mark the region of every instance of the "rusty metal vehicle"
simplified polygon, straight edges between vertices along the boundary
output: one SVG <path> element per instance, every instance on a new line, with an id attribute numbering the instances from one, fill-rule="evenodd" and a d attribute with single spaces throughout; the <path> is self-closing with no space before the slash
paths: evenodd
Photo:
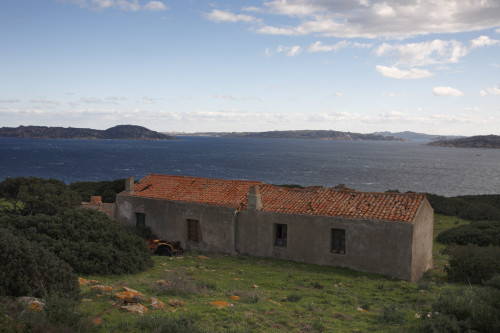
<path id="1" fill-rule="evenodd" d="M 180 241 L 172 241 L 157 239 L 148 239 L 148 246 L 152 253 L 156 255 L 165 256 L 172 256 L 178 254 L 182 254 L 183 252 Z"/>

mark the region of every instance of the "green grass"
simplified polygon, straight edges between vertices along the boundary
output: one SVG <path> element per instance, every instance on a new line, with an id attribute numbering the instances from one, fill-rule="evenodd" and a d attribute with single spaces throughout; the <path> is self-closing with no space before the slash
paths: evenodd
<path id="1" fill-rule="evenodd" d="M 130 314 L 113 309 L 102 315 L 103 324 L 98 327 L 101 332 L 126 331 L 134 332 L 151 331 L 151 326 L 166 327 L 172 330 L 192 321 L 200 324 L 199 328 L 209 332 L 357 332 L 397 332 L 406 331 L 420 321 L 414 316 L 417 312 L 430 310 L 430 306 L 440 292 L 457 286 L 446 282 L 443 269 L 448 258 L 440 252 L 445 246 L 434 242 L 434 257 L 435 267 L 417 284 L 373 274 L 362 273 L 347 269 L 244 256 L 208 255 L 209 259 L 200 259 L 196 253 L 188 253 L 178 258 L 154 257 L 155 266 L 148 271 L 135 275 L 109 276 L 83 276 L 111 286 L 128 286 L 141 292 L 148 297 L 156 297 L 167 304 L 165 310 L 153 310 L 144 315 Z M 90 287 L 82 287 L 83 297 L 91 301 L 82 302 L 81 309 L 90 316 L 99 313 L 116 302 L 112 295 L 97 297 Z M 454 217 L 435 215 L 435 236 L 441 231 L 468 221 Z M 176 280 L 174 288 L 160 290 L 152 285 L 158 279 Z M 185 307 L 175 309 L 166 303 L 173 298 L 186 302 Z M 229 301 L 235 306 L 228 308 L 217 308 L 211 305 L 212 301 Z M 239 296 L 240 300 L 233 300 L 229 296 Z"/>

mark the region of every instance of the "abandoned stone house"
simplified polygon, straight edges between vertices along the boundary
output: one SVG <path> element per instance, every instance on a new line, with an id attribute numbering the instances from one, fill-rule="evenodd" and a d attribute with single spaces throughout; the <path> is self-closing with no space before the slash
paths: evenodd
<path id="1" fill-rule="evenodd" d="M 129 226 L 134 225 L 150 227 L 155 234 L 164 239 L 181 241 L 182 247 L 190 251 L 210 252 L 268 257 L 322 265 L 341 266 L 365 272 L 377 273 L 416 282 L 428 268 L 432 268 L 433 224 L 433 210 L 424 194 L 372 193 L 319 188 L 293 189 L 266 184 L 260 181 L 232 180 L 150 174 L 134 185 L 133 179 L 127 179 L 127 190 L 117 195 L 115 217 L 121 224 Z"/>

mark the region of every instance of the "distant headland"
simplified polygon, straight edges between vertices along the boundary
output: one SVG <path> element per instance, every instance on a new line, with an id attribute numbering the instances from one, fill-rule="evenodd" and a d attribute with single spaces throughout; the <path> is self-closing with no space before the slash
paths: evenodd
<path id="1" fill-rule="evenodd" d="M 277 139 L 305 139 L 328 140 L 350 141 L 373 140 L 407 141 L 407 139 L 394 136 L 388 136 L 377 134 L 365 134 L 327 130 L 286 130 L 284 131 L 249 132 L 202 132 L 186 134 L 182 135 L 196 136 L 219 137 L 244 138 L 254 138 Z"/>
<path id="2" fill-rule="evenodd" d="M 172 136 L 150 130 L 144 127 L 133 125 L 118 125 L 105 130 L 100 130 L 84 128 L 72 128 L 36 126 L 21 126 L 14 128 L 4 127 L 0 128 L 0 137 L 27 138 L 60 139 L 109 139 L 132 140 L 147 140 L 151 141 L 162 140 L 175 140 L 176 138 Z"/>
<path id="3" fill-rule="evenodd" d="M 430 142 L 429 141 L 428 145 L 435 146 L 452 147 L 463 148 L 493 148 L 500 149 L 500 136 L 494 135 L 487 135 L 485 136 L 475 136 L 469 137 L 450 140 L 441 140 Z"/>

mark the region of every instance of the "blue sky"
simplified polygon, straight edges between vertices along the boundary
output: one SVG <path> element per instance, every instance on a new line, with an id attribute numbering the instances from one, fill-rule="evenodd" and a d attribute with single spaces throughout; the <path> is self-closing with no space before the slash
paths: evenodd
<path id="1" fill-rule="evenodd" d="M 0 3 L 0 126 L 38 125 L 105 129 L 120 124 L 137 124 L 159 131 L 199 132 L 204 131 L 245 131 L 323 129 L 368 133 L 376 131 L 413 131 L 433 134 L 500 135 L 500 0 L 449 0 L 445 1 L 359 0 L 180 1 L 168 0 L 5 0 Z"/>

